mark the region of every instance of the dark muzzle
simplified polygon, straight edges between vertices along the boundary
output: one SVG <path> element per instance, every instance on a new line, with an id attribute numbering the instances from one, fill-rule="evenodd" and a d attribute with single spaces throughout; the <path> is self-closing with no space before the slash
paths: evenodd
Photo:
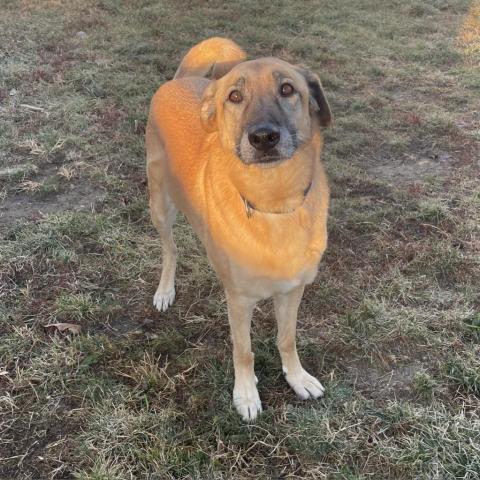
<path id="1" fill-rule="evenodd" d="M 257 150 L 264 152 L 266 152 L 274 147 L 279 143 L 280 139 L 280 130 L 272 125 L 265 124 L 263 125 L 256 125 L 252 127 L 248 130 L 248 139 L 251 145 Z"/>

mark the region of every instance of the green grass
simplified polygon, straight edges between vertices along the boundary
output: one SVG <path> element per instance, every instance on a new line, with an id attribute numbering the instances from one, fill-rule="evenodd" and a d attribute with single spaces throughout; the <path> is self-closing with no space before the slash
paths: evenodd
<path id="1" fill-rule="evenodd" d="M 337 479 L 477 479 L 480 474 L 480 302 L 480 199 L 478 154 L 480 95 L 479 3 L 464 0 L 388 2 L 375 0 L 332 2 L 192 2 L 87 0 L 34 2 L 11 0 L 3 2 L 0 24 L 0 473 L 1 479 L 74 478 L 81 480 L 271 478 Z M 211 35 L 229 36 L 247 49 L 251 57 L 273 54 L 319 72 L 335 115 L 335 126 L 327 131 L 324 158 L 332 188 L 328 249 L 315 283 L 307 288 L 300 308 L 299 350 L 308 370 L 320 377 L 327 388 L 326 398 L 310 403 L 298 402 L 283 378 L 275 345 L 272 303 L 263 301 L 255 312 L 253 340 L 259 389 L 265 411 L 254 425 L 242 424 L 232 405 L 233 370 L 224 296 L 196 238 L 182 217 L 174 228 L 179 247 L 176 302 L 165 315 L 150 306 L 161 268 L 161 247 L 148 215 L 144 160 L 144 133 L 149 100 L 158 86 L 173 76 L 183 53 L 195 43 Z M 80 335 L 69 335 L 44 326 L 61 321 L 81 326 Z"/>

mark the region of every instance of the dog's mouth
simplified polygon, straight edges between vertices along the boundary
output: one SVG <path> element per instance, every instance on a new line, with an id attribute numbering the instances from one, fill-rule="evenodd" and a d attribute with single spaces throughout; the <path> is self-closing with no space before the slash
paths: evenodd
<path id="1" fill-rule="evenodd" d="M 254 163 L 268 164 L 282 161 L 286 160 L 291 157 L 288 157 L 280 154 L 279 150 L 274 149 L 274 150 L 268 152 L 256 153 Z"/>
<path id="2" fill-rule="evenodd" d="M 244 156 L 239 148 L 237 151 L 237 155 L 244 164 L 249 165 L 255 165 L 259 167 L 266 168 L 273 167 L 288 160 L 293 156 L 294 152 L 289 155 L 283 155 L 279 152 L 275 151 L 263 153 L 255 152 L 253 155 L 251 154 Z"/>
<path id="3" fill-rule="evenodd" d="M 274 167 L 283 162 L 291 158 L 295 153 L 298 146 L 294 136 L 293 136 L 285 129 L 278 144 L 271 148 L 266 149 L 255 148 L 248 140 L 248 136 L 244 133 L 236 147 L 236 154 L 241 161 L 247 165 L 256 165 L 260 167 L 267 168 Z"/>

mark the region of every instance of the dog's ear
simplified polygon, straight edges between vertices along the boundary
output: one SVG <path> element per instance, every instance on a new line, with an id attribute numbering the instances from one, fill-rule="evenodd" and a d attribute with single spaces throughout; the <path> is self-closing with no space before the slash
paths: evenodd
<path id="1" fill-rule="evenodd" d="M 333 118 L 328 102 L 326 99 L 319 77 L 307 70 L 301 69 L 299 71 L 304 77 L 307 83 L 310 93 L 310 108 L 311 114 L 316 115 L 319 121 L 319 124 L 324 127 L 331 125 Z"/>
<path id="2" fill-rule="evenodd" d="M 217 129 L 216 112 L 215 98 L 216 86 L 216 81 L 211 81 L 209 85 L 204 92 L 201 102 L 201 108 L 200 115 L 202 124 L 204 128 L 207 132 L 212 132 Z"/>
<path id="3" fill-rule="evenodd" d="M 213 63 L 208 73 L 205 77 L 213 80 L 217 80 L 229 73 L 231 69 L 243 61 L 244 59 L 240 60 L 236 60 L 219 62 Z"/>

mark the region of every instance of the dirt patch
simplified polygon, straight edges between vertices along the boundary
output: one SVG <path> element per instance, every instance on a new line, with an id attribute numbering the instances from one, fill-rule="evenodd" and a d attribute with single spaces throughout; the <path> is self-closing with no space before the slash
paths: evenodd
<path id="1" fill-rule="evenodd" d="M 424 371 L 423 363 L 419 361 L 414 361 L 408 364 L 388 366 L 377 364 L 373 364 L 366 362 L 357 362 L 347 368 L 349 376 L 354 379 L 356 389 L 360 391 L 367 397 L 376 400 L 382 400 L 383 398 L 410 399 L 415 396 L 412 390 L 412 383 L 417 373 Z"/>
<path id="2" fill-rule="evenodd" d="M 367 168 L 368 172 L 377 179 L 382 180 L 393 186 L 403 185 L 420 181 L 420 182 L 441 176 L 447 176 L 455 166 L 458 160 L 448 152 L 442 151 L 429 156 L 425 156 L 413 154 L 404 156 L 400 159 L 389 159 L 386 161 L 377 162 Z"/>
<path id="3" fill-rule="evenodd" d="M 88 184 L 81 184 L 75 185 L 71 184 L 68 190 L 60 192 L 53 192 L 48 194 L 47 198 L 38 198 L 40 195 L 33 195 L 22 192 L 7 196 L 0 204 L 0 230 L 8 226 L 21 221 L 36 221 L 40 219 L 45 215 L 68 210 L 92 210 L 97 205 L 103 201 L 104 195 L 94 187 Z"/>

